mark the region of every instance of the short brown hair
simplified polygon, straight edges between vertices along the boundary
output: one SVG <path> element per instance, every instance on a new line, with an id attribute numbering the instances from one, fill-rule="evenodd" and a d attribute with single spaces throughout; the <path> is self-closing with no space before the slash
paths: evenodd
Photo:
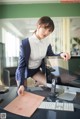
<path id="1" fill-rule="evenodd" d="M 51 32 L 54 30 L 54 25 L 53 21 L 50 17 L 46 16 L 41 17 L 38 21 L 37 24 L 42 25 L 44 25 L 45 28 L 49 28 Z"/>

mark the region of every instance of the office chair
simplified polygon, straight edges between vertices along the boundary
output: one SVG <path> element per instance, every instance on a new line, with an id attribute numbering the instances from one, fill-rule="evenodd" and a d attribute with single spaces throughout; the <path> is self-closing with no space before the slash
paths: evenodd
<path id="1" fill-rule="evenodd" d="M 52 83 L 52 79 L 56 78 L 56 82 L 57 84 L 61 84 L 61 78 L 58 76 L 56 76 L 54 75 L 55 69 L 49 66 L 46 66 L 46 75 L 47 83 Z"/>
<path id="2" fill-rule="evenodd" d="M 9 75 L 9 71 L 5 70 L 4 69 L 2 78 L 1 82 L 2 84 L 0 86 L 0 94 L 3 94 L 9 91 L 10 83 Z M 1 101 L 2 101 L 1 97 L 0 100 Z"/>
<path id="3" fill-rule="evenodd" d="M 10 72 L 8 70 L 4 69 L 3 73 L 3 77 L 2 80 L 3 78 L 2 83 L 6 86 L 10 86 Z"/>

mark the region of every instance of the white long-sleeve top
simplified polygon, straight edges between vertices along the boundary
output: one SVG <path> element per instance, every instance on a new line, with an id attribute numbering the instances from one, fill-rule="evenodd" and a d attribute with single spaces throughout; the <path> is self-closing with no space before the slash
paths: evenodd
<path id="1" fill-rule="evenodd" d="M 42 59 L 46 56 L 47 49 L 50 43 L 48 38 L 47 38 L 40 40 L 37 38 L 35 34 L 33 34 L 30 38 L 29 36 L 29 40 L 31 51 L 29 60 L 29 64 L 28 65 L 29 69 L 33 69 L 38 68 L 41 64 Z"/>

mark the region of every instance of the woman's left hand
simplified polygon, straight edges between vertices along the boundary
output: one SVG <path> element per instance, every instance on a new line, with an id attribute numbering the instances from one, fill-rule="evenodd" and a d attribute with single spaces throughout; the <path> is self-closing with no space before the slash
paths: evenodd
<path id="1" fill-rule="evenodd" d="M 66 61 L 70 59 L 70 57 L 71 57 L 69 53 L 64 52 L 60 54 L 61 58 L 62 58 Z"/>

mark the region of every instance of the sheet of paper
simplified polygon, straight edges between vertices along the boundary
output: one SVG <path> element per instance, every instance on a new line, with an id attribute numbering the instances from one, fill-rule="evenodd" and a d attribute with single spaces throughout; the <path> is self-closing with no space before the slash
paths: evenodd
<path id="1" fill-rule="evenodd" d="M 24 92 L 24 95 L 21 95 L 17 97 L 4 108 L 6 110 L 12 113 L 17 114 L 23 116 L 30 117 L 35 111 L 39 106 L 44 99 L 45 97 L 37 95 L 32 93 L 26 92 Z"/>
<path id="2" fill-rule="evenodd" d="M 63 93 L 57 97 L 57 98 L 70 101 L 73 101 L 74 97 L 75 99 L 76 93 L 72 92 L 65 92 Z"/>

